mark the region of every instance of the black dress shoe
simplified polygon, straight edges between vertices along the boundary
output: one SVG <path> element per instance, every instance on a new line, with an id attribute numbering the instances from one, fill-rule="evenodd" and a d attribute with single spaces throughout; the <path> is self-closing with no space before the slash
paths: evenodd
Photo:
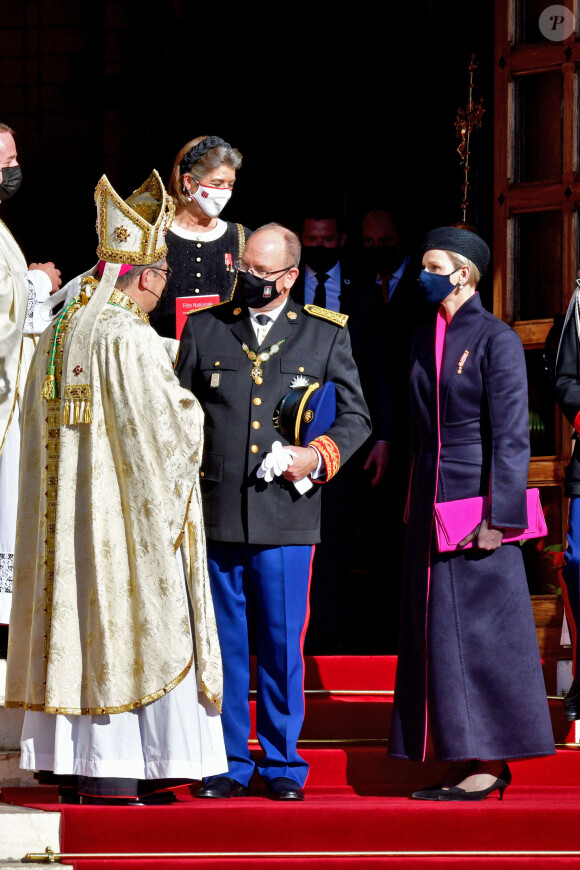
<path id="1" fill-rule="evenodd" d="M 244 796 L 248 793 L 248 788 L 235 780 L 225 776 L 221 776 L 213 779 L 202 786 L 197 793 L 197 797 L 204 798 L 228 798 Z"/>
<path id="2" fill-rule="evenodd" d="M 580 684 L 574 679 L 568 693 L 564 699 L 563 704 L 563 717 L 568 721 L 574 721 L 580 718 Z"/>
<path id="3" fill-rule="evenodd" d="M 304 800 L 304 792 L 295 781 L 285 777 L 278 777 L 266 782 L 269 796 L 272 800 Z"/>

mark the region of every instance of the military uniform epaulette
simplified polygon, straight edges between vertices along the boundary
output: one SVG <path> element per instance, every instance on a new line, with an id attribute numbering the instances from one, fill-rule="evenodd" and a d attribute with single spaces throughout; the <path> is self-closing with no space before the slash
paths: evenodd
<path id="1" fill-rule="evenodd" d="M 309 304 L 305 304 L 304 307 L 304 311 L 311 315 L 331 322 L 342 328 L 348 323 L 348 315 L 321 307 Z"/>
<path id="2" fill-rule="evenodd" d="M 189 316 L 200 311 L 205 311 L 211 308 L 215 308 L 229 303 L 232 300 L 227 300 L 208 306 L 204 307 L 196 308 L 186 312 L 186 316 Z"/>

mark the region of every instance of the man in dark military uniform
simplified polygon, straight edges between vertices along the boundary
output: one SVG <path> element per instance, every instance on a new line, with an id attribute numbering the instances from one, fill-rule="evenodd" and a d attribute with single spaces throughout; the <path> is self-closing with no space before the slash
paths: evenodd
<path id="1" fill-rule="evenodd" d="M 247 608 L 253 600 L 256 610 L 258 673 L 257 733 L 266 756 L 257 763 L 272 799 L 300 800 L 309 765 L 297 754 L 297 743 L 304 716 L 302 648 L 308 616 L 308 595 L 314 546 L 320 539 L 320 486 L 316 484 L 301 495 L 294 482 L 310 477 L 321 483 L 329 481 L 370 434 L 369 416 L 351 352 L 346 315 L 296 303 L 288 296 L 298 274 L 300 243 L 294 233 L 274 223 L 257 230 L 246 244 L 239 266 L 239 299 L 190 315 L 183 333 L 177 371 L 182 385 L 192 390 L 205 410 L 205 450 L 201 473 L 210 575 L 224 667 L 224 702 L 223 723 L 229 770 L 205 783 L 198 795 L 205 797 L 231 797 L 245 794 L 255 766 L 248 749 L 250 722 L 248 698 L 249 666 Z M 280 402 L 295 385 L 331 382 L 336 388 L 336 418 L 327 431 L 305 446 L 292 446 L 292 463 L 270 482 L 256 474 L 275 441 L 282 442 L 285 461 L 289 443 L 274 426 L 273 417 Z"/>

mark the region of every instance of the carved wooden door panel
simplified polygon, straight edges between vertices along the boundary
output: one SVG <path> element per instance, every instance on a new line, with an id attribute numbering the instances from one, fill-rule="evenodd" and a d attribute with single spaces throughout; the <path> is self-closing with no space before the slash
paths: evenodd
<path id="1" fill-rule="evenodd" d="M 531 590 L 549 594 L 551 582 L 559 586 L 557 564 L 562 555 L 549 550 L 565 543 L 568 503 L 563 497 L 564 470 L 571 452 L 571 428 L 556 408 L 550 383 L 544 372 L 544 343 L 557 315 L 565 312 L 575 286 L 578 267 L 578 211 L 580 204 L 578 121 L 578 73 L 580 66 L 577 0 L 566 0 L 567 15 L 556 15 L 545 0 L 498 0 L 496 6 L 494 124 L 494 313 L 515 327 L 524 345 L 528 369 L 532 458 L 529 479 L 530 485 L 540 486 L 549 529 L 549 537 L 526 554 Z"/>

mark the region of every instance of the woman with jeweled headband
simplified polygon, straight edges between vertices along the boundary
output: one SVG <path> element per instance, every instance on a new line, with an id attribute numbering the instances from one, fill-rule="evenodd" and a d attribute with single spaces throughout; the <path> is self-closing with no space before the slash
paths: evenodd
<path id="1" fill-rule="evenodd" d="M 242 165 L 242 154 L 218 136 L 202 136 L 191 140 L 182 147 L 176 156 L 167 189 L 176 204 L 175 220 L 166 237 L 168 252 L 167 260 L 171 270 L 171 276 L 157 309 L 151 317 L 151 324 L 161 336 L 176 338 L 176 298 L 191 297 L 193 301 L 207 295 L 219 296 L 219 301 L 229 300 L 233 292 L 236 275 L 234 263 L 239 258 L 251 231 L 241 224 L 226 221 L 218 217 L 231 197 L 237 171 Z"/>
<path id="2" fill-rule="evenodd" d="M 406 541 L 403 562 L 401 631 L 389 749 L 391 756 L 419 761 L 425 760 L 430 732 L 436 759 L 451 763 L 446 778 L 436 786 L 413 793 L 413 798 L 441 802 L 474 802 L 504 792 L 512 779 L 507 760 L 554 754 L 554 742 L 529 594 L 518 537 L 529 524 L 527 484 L 530 452 L 526 364 L 520 338 L 511 327 L 484 309 L 476 287 L 491 258 L 488 246 L 479 236 L 462 226 L 433 229 L 423 243 L 423 270 L 418 281 L 426 300 L 439 306 L 436 315 L 414 333 L 410 372 L 410 430 L 411 460 Z M 453 532 L 446 538 L 436 534 L 440 529 Z M 472 504 L 478 513 L 467 513 Z"/>

